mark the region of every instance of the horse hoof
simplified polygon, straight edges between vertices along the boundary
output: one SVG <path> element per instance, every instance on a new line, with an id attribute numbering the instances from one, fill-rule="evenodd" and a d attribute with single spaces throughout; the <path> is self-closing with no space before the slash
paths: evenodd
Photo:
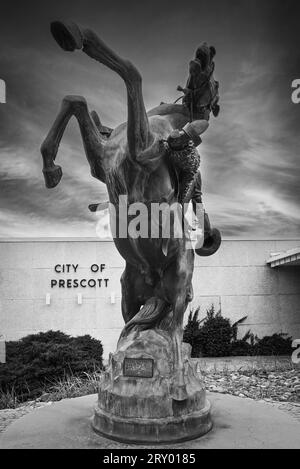
<path id="1" fill-rule="evenodd" d="M 54 165 L 54 166 L 48 169 L 43 169 L 43 173 L 45 181 L 45 184 L 47 188 L 53 188 L 57 186 L 60 181 L 62 177 L 62 169 L 59 165 Z"/>
<path id="2" fill-rule="evenodd" d="M 61 48 L 66 51 L 73 51 L 77 49 L 82 49 L 83 45 L 83 37 L 81 32 L 79 28 L 76 24 L 72 22 L 68 23 L 64 23 L 59 21 L 51 22 L 51 32 L 54 38 Z"/>
<path id="3" fill-rule="evenodd" d="M 201 257 L 207 257 L 211 256 L 217 252 L 220 247 L 222 240 L 220 231 L 215 228 L 211 230 L 211 235 L 206 238 L 202 247 L 198 249 L 195 249 L 196 254 L 200 256 Z"/>

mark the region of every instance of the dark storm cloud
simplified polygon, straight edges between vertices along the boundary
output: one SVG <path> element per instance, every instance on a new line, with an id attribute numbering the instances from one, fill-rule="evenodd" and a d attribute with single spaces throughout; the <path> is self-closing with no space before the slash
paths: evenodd
<path id="1" fill-rule="evenodd" d="M 126 97 L 124 85 L 117 75 L 81 54 L 67 54 L 60 50 L 49 33 L 49 22 L 55 19 L 70 18 L 95 29 L 112 48 L 135 63 L 141 71 L 144 81 L 144 95 L 147 108 L 155 107 L 161 100 L 172 102 L 178 97 L 176 86 L 185 83 L 188 63 L 200 41 L 207 40 L 217 48 L 216 74 L 221 84 L 221 115 L 212 121 L 201 148 L 205 203 L 213 221 L 225 234 L 233 236 L 296 236 L 300 233 L 299 136 L 300 107 L 291 103 L 291 81 L 300 77 L 300 52 L 298 48 L 298 31 L 299 7 L 296 1 L 219 0 L 210 3 L 202 1 L 118 2 L 84 1 L 35 2 L 30 0 L 22 4 L 15 2 L 2 2 L 0 24 L 0 77 L 6 80 L 8 103 L 0 106 L 0 236 L 6 236 L 95 235 L 97 218 L 87 210 L 87 204 L 107 199 L 105 186 L 90 177 L 76 121 L 71 123 L 63 139 L 58 158 L 64 172 L 62 183 L 52 191 L 47 191 L 43 185 L 39 147 L 57 112 L 62 98 L 67 94 L 85 95 L 91 107 L 97 110 L 105 124 L 114 126 L 126 119 Z"/>

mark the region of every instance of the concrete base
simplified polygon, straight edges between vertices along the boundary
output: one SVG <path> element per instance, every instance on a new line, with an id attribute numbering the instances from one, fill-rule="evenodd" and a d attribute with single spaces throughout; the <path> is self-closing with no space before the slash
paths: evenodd
<path id="1" fill-rule="evenodd" d="M 175 418 L 149 419 L 124 419 L 116 417 L 110 414 L 106 414 L 103 410 L 96 406 L 95 414 L 92 425 L 94 430 L 98 433 L 103 436 L 120 442 L 132 444 L 162 444 L 182 442 L 197 438 L 205 434 L 211 430 L 212 424 L 210 413 L 211 407 L 209 401 L 206 401 L 206 405 L 201 411 Z"/>
<path id="2" fill-rule="evenodd" d="M 225 395 L 208 393 L 208 398 L 212 405 L 212 418 L 214 425 L 212 430 L 202 437 L 188 442 L 169 445 L 153 445 L 149 448 L 196 449 L 230 448 L 239 449 L 260 449 L 300 449 L 300 424 L 295 418 L 267 404 L 246 399 Z M 13 423 L 8 428 L 0 437 L 0 449 L 19 449 L 23 448 L 44 449 L 89 449 L 93 448 L 116 449 L 140 448 L 144 446 L 128 445 L 109 440 L 96 434 L 92 429 L 91 424 L 97 399 L 96 395 L 64 400 L 36 410 Z"/>
<path id="3" fill-rule="evenodd" d="M 115 440 L 131 444 L 145 444 L 150 445 L 181 442 L 199 437 L 211 430 L 212 426 L 210 415 L 210 404 L 206 397 L 206 392 L 203 380 L 200 374 L 196 372 L 196 364 L 191 361 L 191 345 L 182 343 L 181 347 L 182 361 L 183 365 L 181 374 L 176 371 L 173 341 L 170 332 L 164 329 L 153 329 L 142 331 L 133 329 L 128 332 L 124 329 L 118 343 L 117 351 L 110 355 L 109 363 L 99 382 L 99 396 L 93 423 L 94 430 L 103 436 Z M 149 306 L 149 312 L 158 307 L 156 299 Z"/>

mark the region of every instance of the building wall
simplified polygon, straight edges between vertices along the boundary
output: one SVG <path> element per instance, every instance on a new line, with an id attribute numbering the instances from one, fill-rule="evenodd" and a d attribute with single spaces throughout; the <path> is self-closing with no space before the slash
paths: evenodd
<path id="1" fill-rule="evenodd" d="M 4 334 L 6 340 L 18 339 L 30 333 L 50 330 L 61 330 L 73 335 L 89 334 L 102 340 L 105 356 L 115 348 L 122 326 L 120 298 L 120 276 L 124 268 L 124 262 L 111 241 L 87 240 L 68 240 L 64 239 L 38 240 L 0 240 L 0 334 Z M 299 267 L 287 267 L 272 269 L 265 264 L 271 253 L 293 248 L 300 245 L 300 240 L 224 240 L 218 253 L 209 258 L 200 258 L 196 256 L 194 279 L 194 300 L 191 307 L 201 306 L 200 317 L 205 315 L 207 308 L 214 304 L 217 308 L 221 307 L 223 315 L 235 321 L 247 315 L 247 319 L 239 328 L 240 336 L 250 329 L 260 337 L 278 332 L 287 332 L 295 338 L 300 338 L 300 300 Z M 50 288 L 51 280 L 68 279 L 87 279 L 108 278 L 108 284 L 97 288 Z M 79 264 L 77 272 L 61 274 L 55 273 L 54 268 L 57 264 Z M 94 273 L 90 271 L 93 264 L 105 264 L 104 272 Z M 47 306 L 45 299 L 48 292 L 51 297 L 51 303 Z M 77 293 L 82 293 L 82 305 L 78 304 Z M 111 294 L 115 294 L 115 304 L 111 303 Z"/>

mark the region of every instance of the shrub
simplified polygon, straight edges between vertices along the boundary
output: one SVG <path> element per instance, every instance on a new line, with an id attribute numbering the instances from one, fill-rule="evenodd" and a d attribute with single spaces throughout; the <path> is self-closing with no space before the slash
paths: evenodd
<path id="1" fill-rule="evenodd" d="M 254 355 L 291 355 L 293 350 L 292 347 L 292 338 L 287 335 L 288 334 L 281 333 L 275 334 L 271 336 L 267 336 L 261 339 L 255 338 L 254 351 Z"/>
<path id="2" fill-rule="evenodd" d="M 0 365 L 0 389 L 3 394 L 8 394 L 13 391 L 20 401 L 37 397 L 48 388 L 52 386 L 53 382 L 71 375 L 84 377 L 85 373 L 103 369 L 102 358 L 103 349 L 101 342 L 87 335 L 79 337 L 71 337 L 59 331 L 47 331 L 49 332 L 30 335 L 18 341 L 7 342 L 6 346 L 7 360 L 6 364 Z"/>
<path id="3" fill-rule="evenodd" d="M 247 341 L 241 340 L 234 341 L 231 345 L 229 355 L 234 356 L 250 356 L 254 355 L 253 351 L 253 347 Z"/>
<path id="4" fill-rule="evenodd" d="M 200 324 L 205 320 L 199 321 L 198 317 L 200 309 L 201 308 L 198 308 L 194 311 L 196 312 L 190 311 L 187 324 L 185 327 L 183 341 L 192 345 L 192 357 L 196 357 L 201 356 L 201 350 L 199 347 L 199 337 L 198 339 Z"/>
<path id="5" fill-rule="evenodd" d="M 199 307 L 195 312 L 191 311 L 189 315 L 187 324 L 184 330 L 184 336 L 183 340 L 192 346 L 192 357 L 252 356 L 255 355 L 292 355 L 292 338 L 282 333 L 264 337 L 260 339 L 249 331 L 245 335 L 242 339 L 237 339 L 238 325 L 244 321 L 247 317 L 244 317 L 232 325 L 230 320 L 222 316 L 220 311 L 216 313 L 213 304 L 208 311 L 205 318 L 200 321 L 198 317 L 199 315 Z"/>
<path id="6" fill-rule="evenodd" d="M 188 322 L 184 330 L 184 341 L 192 345 L 192 357 L 207 356 L 215 357 L 228 356 L 230 352 L 232 340 L 237 336 L 237 325 L 232 326 L 229 319 L 223 318 L 220 311 L 216 313 L 213 304 L 208 311 L 206 317 L 200 322 L 198 318 L 199 312 L 199 307 L 195 312 L 191 311 L 188 320 Z"/>
<path id="7" fill-rule="evenodd" d="M 213 305 L 207 312 L 207 316 L 200 329 L 197 338 L 203 356 L 208 356 L 217 357 L 226 356 L 229 354 L 231 342 L 234 334 L 234 331 L 231 325 L 230 320 L 223 317 L 222 316 L 220 311 L 216 313 Z"/>

